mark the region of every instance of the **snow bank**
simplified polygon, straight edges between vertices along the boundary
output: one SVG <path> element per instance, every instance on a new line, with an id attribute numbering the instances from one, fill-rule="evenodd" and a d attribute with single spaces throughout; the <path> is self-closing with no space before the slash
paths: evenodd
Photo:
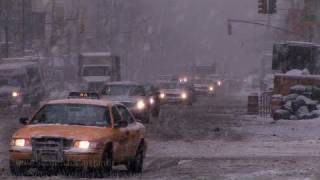
<path id="1" fill-rule="evenodd" d="M 306 69 L 302 70 L 294 69 L 289 71 L 285 74 L 288 75 L 297 76 L 310 75 L 310 72 Z"/>

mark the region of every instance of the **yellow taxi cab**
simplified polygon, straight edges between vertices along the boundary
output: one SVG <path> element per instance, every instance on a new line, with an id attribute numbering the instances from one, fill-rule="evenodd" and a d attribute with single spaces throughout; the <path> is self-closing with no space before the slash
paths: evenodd
<path id="1" fill-rule="evenodd" d="M 20 118 L 20 122 L 25 126 L 14 133 L 10 147 L 10 169 L 13 175 L 25 175 L 30 168 L 51 167 L 80 167 L 84 169 L 92 168 L 101 172 L 111 172 L 113 165 L 126 165 L 127 169 L 134 173 L 138 173 L 142 172 L 147 145 L 145 137 L 145 127 L 137 121 L 124 105 L 109 101 L 96 99 L 72 97 L 68 99 L 51 101 L 42 106 L 38 112 L 30 118 Z M 89 95 L 81 93 L 81 97 L 89 97 Z"/>

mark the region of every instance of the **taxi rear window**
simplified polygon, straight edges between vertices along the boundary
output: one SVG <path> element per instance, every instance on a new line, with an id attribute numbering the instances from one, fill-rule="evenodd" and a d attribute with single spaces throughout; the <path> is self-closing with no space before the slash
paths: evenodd
<path id="1" fill-rule="evenodd" d="M 110 114 L 108 108 L 100 106 L 89 105 L 69 104 L 54 104 L 52 105 L 47 105 L 42 108 L 34 117 L 31 122 L 31 124 L 55 124 L 72 125 L 95 126 L 104 127 L 108 127 L 111 125 Z"/>

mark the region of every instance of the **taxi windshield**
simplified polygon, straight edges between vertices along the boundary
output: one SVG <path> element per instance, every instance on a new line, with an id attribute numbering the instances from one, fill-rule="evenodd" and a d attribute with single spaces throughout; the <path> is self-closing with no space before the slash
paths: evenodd
<path id="1" fill-rule="evenodd" d="M 111 125 L 110 115 L 108 109 L 104 107 L 91 105 L 69 104 L 57 104 L 53 105 L 47 105 L 42 108 L 34 117 L 31 122 L 31 124 L 56 124 L 73 125 L 94 126 L 107 127 Z"/>

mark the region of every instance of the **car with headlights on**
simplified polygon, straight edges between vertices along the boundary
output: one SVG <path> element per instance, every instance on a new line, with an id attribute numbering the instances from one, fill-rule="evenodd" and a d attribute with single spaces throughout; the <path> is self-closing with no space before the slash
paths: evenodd
<path id="1" fill-rule="evenodd" d="M 151 113 L 153 117 L 159 117 L 160 112 L 161 108 L 161 104 L 159 95 L 160 95 L 159 87 L 156 86 L 156 85 L 149 83 L 143 85 L 147 94 L 149 98 L 149 104 L 151 109 Z"/>
<path id="2" fill-rule="evenodd" d="M 125 165 L 130 172 L 137 173 L 141 172 L 143 167 L 143 161 L 145 156 L 147 145 L 145 137 L 145 128 L 141 123 L 137 122 L 135 118 L 131 113 L 124 105 L 110 101 L 95 99 L 72 98 L 67 99 L 50 101 L 42 106 L 31 118 L 21 118 L 20 122 L 25 126 L 14 133 L 11 141 L 9 161 L 10 163 L 10 169 L 13 175 L 28 175 L 30 168 L 34 169 L 36 168 L 40 171 L 44 171 L 52 168 L 65 171 L 70 168 L 81 172 L 86 171 L 93 172 L 97 175 L 109 173 L 114 165 Z M 89 97 L 87 96 L 82 93 L 82 97 Z"/>
<path id="3" fill-rule="evenodd" d="M 39 104 L 45 95 L 45 90 L 40 66 L 38 62 L 30 57 L 30 59 L 26 58 L 9 58 L 3 59 L 0 63 L 0 106 L 5 107 L 11 106 L 16 106 L 20 107 L 24 104 L 31 104 L 33 107 Z"/>
<path id="4" fill-rule="evenodd" d="M 181 83 L 174 81 L 160 81 L 158 83 L 160 90 L 160 100 L 162 104 L 182 104 L 191 106 L 196 100 L 196 98 L 193 86 L 189 84 Z"/>
<path id="5" fill-rule="evenodd" d="M 215 96 L 216 94 L 216 84 L 215 82 L 208 79 L 196 79 L 193 81 L 195 90 L 197 96 Z"/>
<path id="6" fill-rule="evenodd" d="M 144 88 L 141 84 L 134 82 L 114 82 L 110 83 L 107 83 L 103 88 L 100 94 L 101 94 L 101 98 L 104 99 L 122 103 L 123 104 L 131 111 L 136 118 L 141 120 L 142 122 L 147 123 L 150 121 L 151 108 L 149 102 L 149 97 L 146 92 Z"/>

